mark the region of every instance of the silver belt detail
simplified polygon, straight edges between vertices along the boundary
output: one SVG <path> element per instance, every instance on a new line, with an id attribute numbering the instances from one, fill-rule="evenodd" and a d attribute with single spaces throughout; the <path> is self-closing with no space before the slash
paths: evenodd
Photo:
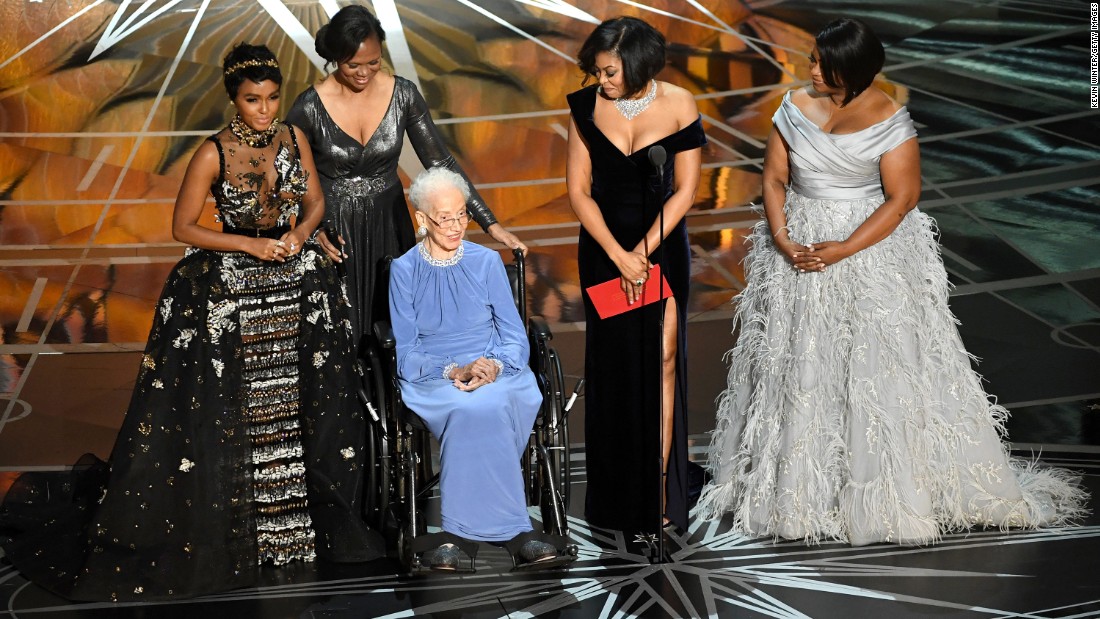
<path id="1" fill-rule="evenodd" d="M 374 177 L 354 176 L 336 179 L 332 182 L 331 189 L 336 196 L 347 198 L 368 195 L 376 195 L 388 188 L 391 183 L 386 177 Z"/>

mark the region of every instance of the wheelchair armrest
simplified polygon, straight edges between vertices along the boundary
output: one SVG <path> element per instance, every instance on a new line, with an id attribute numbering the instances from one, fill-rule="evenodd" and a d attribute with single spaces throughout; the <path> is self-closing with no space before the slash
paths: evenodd
<path id="1" fill-rule="evenodd" d="M 376 321 L 373 326 L 374 334 L 379 344 L 383 349 L 390 350 L 395 348 L 396 344 L 391 325 L 388 321 Z"/>
<path id="2" fill-rule="evenodd" d="M 532 335 L 541 340 L 549 340 L 553 338 L 553 336 L 549 326 L 545 319 L 541 316 L 531 316 L 528 321 L 529 329 Z"/>

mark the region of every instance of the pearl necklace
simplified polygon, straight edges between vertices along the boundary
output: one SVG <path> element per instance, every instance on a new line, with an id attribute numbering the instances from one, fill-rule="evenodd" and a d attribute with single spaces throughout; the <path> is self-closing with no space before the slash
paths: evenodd
<path id="1" fill-rule="evenodd" d="M 648 91 L 643 97 L 635 99 L 630 99 L 623 97 L 613 100 L 615 107 L 627 120 L 631 120 L 646 110 L 651 103 L 655 100 L 657 89 L 655 80 L 651 80 L 651 86 Z"/>
<path id="2" fill-rule="evenodd" d="M 420 256 L 431 265 L 437 267 L 448 267 L 456 265 L 462 259 L 464 252 L 464 247 L 461 243 L 452 257 L 445 259 L 439 259 L 432 256 L 424 240 L 418 243 Z"/>
<path id="3" fill-rule="evenodd" d="M 242 143 L 254 148 L 264 148 L 271 144 L 272 141 L 279 129 L 280 123 L 278 119 L 274 119 L 268 129 L 263 131 L 257 131 L 249 126 L 237 115 L 230 124 L 231 133 Z"/>

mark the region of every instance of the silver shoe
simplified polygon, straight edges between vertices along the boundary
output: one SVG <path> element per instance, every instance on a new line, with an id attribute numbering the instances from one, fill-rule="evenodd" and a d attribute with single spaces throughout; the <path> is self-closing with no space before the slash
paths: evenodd
<path id="1" fill-rule="evenodd" d="M 450 543 L 445 543 L 438 547 L 424 552 L 421 556 L 422 563 L 432 570 L 447 571 L 453 571 L 457 570 L 463 553 L 459 547 Z"/>

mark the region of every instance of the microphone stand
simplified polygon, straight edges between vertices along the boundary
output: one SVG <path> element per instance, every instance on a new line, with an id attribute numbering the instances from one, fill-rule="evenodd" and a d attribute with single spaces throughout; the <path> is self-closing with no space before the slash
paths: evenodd
<path id="1" fill-rule="evenodd" d="M 667 473 L 665 467 L 664 444 L 665 437 L 664 422 L 664 375 L 663 371 L 664 343 L 664 325 L 666 312 L 663 308 L 658 319 L 658 429 L 658 502 L 656 538 L 655 547 L 651 548 L 650 564 L 672 563 L 671 557 L 667 556 L 665 551 L 664 520 L 667 504 L 666 489 Z M 656 172 L 658 180 L 655 205 L 658 211 L 659 233 L 658 262 L 661 266 L 662 278 L 664 277 L 664 268 L 663 259 L 665 255 L 664 232 L 664 168 L 667 158 L 667 153 L 661 145 L 651 147 L 646 156 Z M 657 281 L 657 293 L 659 298 L 663 292 L 663 281 Z M 647 238 L 644 235 L 645 249 L 648 261 L 649 250 Z M 649 290 L 642 290 L 644 295 Z M 647 186 L 646 194 L 650 193 Z"/>

